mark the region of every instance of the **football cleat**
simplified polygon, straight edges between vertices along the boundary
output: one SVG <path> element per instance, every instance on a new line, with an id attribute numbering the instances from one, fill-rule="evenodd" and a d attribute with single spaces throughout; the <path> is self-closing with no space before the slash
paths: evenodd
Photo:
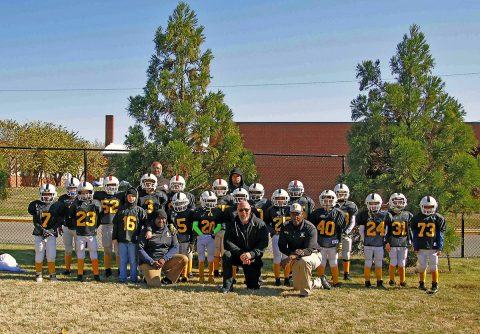
<path id="1" fill-rule="evenodd" d="M 41 274 L 37 274 L 35 278 L 35 281 L 38 282 L 43 282 L 43 278 Z"/>
<path id="2" fill-rule="evenodd" d="M 50 274 L 49 279 L 50 277 L 50 281 L 55 282 L 59 281 L 58 280 L 56 276 L 56 274 Z"/>
<path id="3" fill-rule="evenodd" d="M 275 278 L 275 286 L 281 286 L 282 285 L 281 280 L 280 278 Z"/>
<path id="4" fill-rule="evenodd" d="M 102 281 L 99 275 L 94 275 L 94 280 L 98 282 L 102 282 Z"/>
<path id="5" fill-rule="evenodd" d="M 187 274 L 187 276 L 189 279 L 193 278 L 193 274 L 194 273 L 190 272 Z"/>
<path id="6" fill-rule="evenodd" d="M 372 286 L 370 281 L 365 281 L 365 287 L 367 288 L 371 288 Z"/>
<path id="7" fill-rule="evenodd" d="M 322 289 L 323 288 L 322 283 L 320 278 L 315 278 L 312 282 L 312 289 L 314 288 L 318 289 Z"/>
<path id="8" fill-rule="evenodd" d="M 427 291 L 427 289 L 424 282 L 419 282 L 419 289 L 425 291 Z"/>
<path id="9" fill-rule="evenodd" d="M 231 288 L 222 287 L 219 289 L 219 293 L 221 293 L 225 294 L 230 293 L 234 291 L 233 286 L 229 287 Z"/>
<path id="10" fill-rule="evenodd" d="M 351 278 L 349 272 L 345 272 L 344 275 L 344 280 L 349 281 L 351 281 Z"/>
<path id="11" fill-rule="evenodd" d="M 431 289 L 426 293 L 430 294 L 434 294 L 438 292 L 438 283 L 432 283 L 432 285 Z"/>
<path id="12" fill-rule="evenodd" d="M 165 285 L 170 285 L 174 283 L 169 279 L 169 278 L 165 276 L 161 281 L 162 284 Z"/>
<path id="13" fill-rule="evenodd" d="M 385 289 L 385 286 L 383 284 L 383 280 L 378 280 L 376 286 L 378 288 Z"/>
<path id="14" fill-rule="evenodd" d="M 181 276 L 180 282 L 186 283 L 187 281 L 188 283 L 188 278 L 184 276 L 182 278 Z"/>
<path id="15" fill-rule="evenodd" d="M 400 285 L 402 287 L 406 287 L 407 286 L 406 282 L 401 282 Z"/>
<path id="16" fill-rule="evenodd" d="M 391 285 L 392 287 L 395 286 L 395 281 L 391 280 L 390 279 L 388 283 L 390 287 Z"/>
<path id="17" fill-rule="evenodd" d="M 215 270 L 214 273 L 214 277 L 218 278 L 219 277 L 220 277 L 219 271 L 217 270 Z"/>
<path id="18" fill-rule="evenodd" d="M 70 270 L 66 270 L 62 272 L 62 275 L 66 276 L 70 276 L 71 272 Z"/>
<path id="19" fill-rule="evenodd" d="M 342 287 L 342 283 L 340 282 L 338 282 L 333 285 L 334 288 L 338 288 Z"/>
<path id="20" fill-rule="evenodd" d="M 77 281 L 82 282 L 84 281 L 83 275 L 78 275 L 77 277 Z"/>
<path id="21" fill-rule="evenodd" d="M 112 276 L 112 272 L 111 268 L 107 268 L 106 270 L 105 268 L 105 277 L 107 278 L 111 276 Z"/>
<path id="22" fill-rule="evenodd" d="M 290 278 L 285 278 L 284 281 L 284 286 L 290 286 Z"/>
<path id="23" fill-rule="evenodd" d="M 326 276 L 322 276 L 321 279 L 321 283 L 323 288 L 329 290 L 331 289 L 331 285 L 328 282 L 326 278 Z"/>

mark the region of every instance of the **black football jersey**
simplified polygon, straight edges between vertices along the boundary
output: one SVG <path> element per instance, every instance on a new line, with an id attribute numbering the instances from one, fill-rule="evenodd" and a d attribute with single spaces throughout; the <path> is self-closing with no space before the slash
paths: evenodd
<path id="1" fill-rule="evenodd" d="M 371 213 L 367 210 L 363 210 L 357 217 L 357 222 L 359 226 L 365 226 L 364 231 L 364 246 L 374 246 L 376 247 L 383 246 L 385 241 L 387 229 L 388 226 L 391 225 L 392 217 L 390 213 L 385 211 L 381 211 L 377 213 Z"/>
<path id="2" fill-rule="evenodd" d="M 103 213 L 103 209 L 100 202 L 97 200 L 85 201 L 81 201 L 76 199 L 70 208 L 70 212 L 69 215 L 75 227 L 77 235 L 82 236 L 96 236 L 97 229 L 100 221 L 101 221 Z"/>
<path id="3" fill-rule="evenodd" d="M 346 228 L 346 218 L 344 212 L 337 208 L 333 208 L 332 210 L 328 211 L 322 208 L 320 208 L 313 211 L 310 217 L 310 221 L 317 229 L 318 236 L 317 240 L 320 247 L 329 248 L 337 246 L 341 240 L 342 234 Z"/>
<path id="4" fill-rule="evenodd" d="M 181 212 L 177 212 L 173 210 L 168 210 L 168 220 L 169 224 L 173 224 L 177 230 L 177 237 L 179 243 L 186 243 L 192 241 L 192 224 L 193 212 L 188 209 Z"/>
<path id="5" fill-rule="evenodd" d="M 290 220 L 290 216 L 289 207 L 280 207 L 272 206 L 267 209 L 265 216 L 265 222 L 269 228 L 271 234 L 279 234 L 282 226 Z"/>
<path id="6" fill-rule="evenodd" d="M 352 223 L 352 218 L 358 214 L 358 209 L 357 205 L 353 202 L 348 200 L 346 201 L 337 203 L 336 208 L 338 208 L 344 212 L 345 214 L 345 218 L 347 227 L 346 230 L 350 232 L 353 228 Z"/>
<path id="7" fill-rule="evenodd" d="M 270 200 L 265 198 L 261 198 L 263 199 L 257 201 L 249 200 L 249 202 L 252 208 L 255 215 L 263 221 L 264 221 L 266 212 L 268 208 L 272 206 L 272 204 Z"/>
<path id="8" fill-rule="evenodd" d="M 145 210 L 147 214 L 147 218 L 148 222 L 153 224 L 155 217 L 155 212 L 160 209 L 165 209 L 166 199 L 162 193 L 163 192 L 155 193 L 150 194 L 145 194 L 138 198 L 138 205 Z"/>
<path id="9" fill-rule="evenodd" d="M 440 214 L 436 213 L 433 215 L 425 215 L 420 213 L 412 217 L 411 224 L 413 238 L 413 242 L 415 250 L 424 249 L 434 249 L 443 250 L 443 244 L 444 232 L 446 228 L 446 222 L 444 217 Z"/>
<path id="10" fill-rule="evenodd" d="M 392 216 L 392 220 L 391 225 L 388 226 L 387 237 L 387 243 L 389 243 L 391 247 L 406 247 L 410 245 L 412 237 L 410 223 L 411 219 L 413 215 L 407 211 L 402 211 L 396 214 L 394 211 L 390 211 Z"/>
<path id="11" fill-rule="evenodd" d="M 118 211 L 120 207 L 124 204 L 125 196 L 124 192 L 111 195 L 108 194 L 104 191 L 96 191 L 93 198 L 97 200 L 101 203 L 103 211 L 103 215 L 100 224 L 113 224 L 113 219 L 115 215 Z"/>
<path id="12" fill-rule="evenodd" d="M 70 208 L 74 201 L 75 201 L 75 197 L 71 197 L 66 194 L 62 194 L 58 199 L 57 201 L 61 206 L 60 213 L 61 211 L 60 216 L 62 220 L 61 224 L 65 225 L 67 227 L 73 231 L 76 227 L 72 224 L 72 220 L 69 216 Z"/>
<path id="13" fill-rule="evenodd" d="M 33 219 L 34 229 L 32 234 L 38 236 L 42 236 L 45 230 L 50 230 L 54 236 L 57 236 L 57 229 L 61 224 L 63 219 L 59 218 L 61 213 L 62 204 L 57 201 L 49 205 L 39 200 L 35 200 L 29 204 L 28 209 L 29 214 L 31 214 Z"/>
<path id="14" fill-rule="evenodd" d="M 300 197 L 296 198 L 291 198 L 289 205 L 291 205 L 295 203 L 299 203 L 302 207 L 304 212 L 304 218 L 308 220 L 309 217 L 315 208 L 315 203 L 312 198 L 304 194 Z"/>
<path id="15" fill-rule="evenodd" d="M 193 213 L 193 219 L 192 217 L 193 224 L 197 223 L 198 227 L 198 231 L 194 229 L 194 233 L 198 235 L 207 234 L 213 234 L 218 224 L 222 224 L 224 218 L 223 214 L 220 209 L 216 208 L 210 209 L 201 207 L 196 209 Z"/>

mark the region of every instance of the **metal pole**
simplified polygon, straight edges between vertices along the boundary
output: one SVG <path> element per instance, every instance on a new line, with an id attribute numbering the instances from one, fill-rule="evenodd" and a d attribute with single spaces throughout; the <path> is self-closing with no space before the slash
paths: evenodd
<path id="1" fill-rule="evenodd" d="M 461 224 L 461 258 L 464 258 L 465 256 L 465 226 L 464 213 L 462 213 Z"/>
<path id="2" fill-rule="evenodd" d="M 342 175 L 345 175 L 345 169 L 346 165 L 345 156 L 342 156 Z"/>
<path id="3" fill-rule="evenodd" d="M 84 150 L 84 182 L 88 182 L 87 179 L 87 150 Z"/>

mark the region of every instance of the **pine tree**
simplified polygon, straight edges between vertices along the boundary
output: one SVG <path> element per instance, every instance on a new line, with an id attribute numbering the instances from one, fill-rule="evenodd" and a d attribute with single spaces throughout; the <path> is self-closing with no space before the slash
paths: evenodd
<path id="1" fill-rule="evenodd" d="M 433 75 L 434 61 L 424 35 L 417 25 L 412 25 L 409 32 L 397 46 L 396 54 L 390 59 L 390 69 L 395 81 L 389 82 L 382 79 L 379 60 L 367 60 L 357 65 L 356 73 L 361 93 L 351 103 L 352 118 L 355 122 L 348 137 L 349 147 L 348 161 L 350 170 L 344 181 L 351 186 L 354 199 L 362 204 L 368 192 L 378 192 L 386 202 L 392 192 L 401 192 L 406 195 L 413 211 L 418 211 L 418 204 L 422 196 L 430 195 L 436 198 L 440 204 L 440 211 L 470 212 L 480 207 L 474 191 L 480 184 L 480 169 L 479 160 L 469 153 L 477 144 L 472 128 L 464 122 L 465 111 L 462 105 L 445 91 L 445 85 L 440 77 Z"/>
<path id="2" fill-rule="evenodd" d="M 166 28 L 159 27 L 154 35 L 155 51 L 150 60 L 150 64 L 147 70 L 147 82 L 142 94 L 129 98 L 128 114 L 135 119 L 136 125 L 130 128 L 125 142 L 128 147 L 134 149 L 128 156 L 115 158 L 117 175 L 137 185 L 141 175 L 147 171 L 150 163 L 155 160 L 160 160 L 164 166 L 164 175 L 180 174 L 187 179 L 187 188 L 191 191 L 197 189 L 210 189 L 212 180 L 221 177 L 227 177 L 229 169 L 234 166 L 240 166 L 244 171 L 246 180 L 256 177 L 253 155 L 243 147 L 243 143 L 238 126 L 234 123 L 232 110 L 224 103 L 224 94 L 220 91 L 212 92 L 207 90 L 211 80 L 210 67 L 213 56 L 209 48 L 202 53 L 201 46 L 205 41 L 204 28 L 198 24 L 197 15 L 182 1 L 169 18 Z"/>

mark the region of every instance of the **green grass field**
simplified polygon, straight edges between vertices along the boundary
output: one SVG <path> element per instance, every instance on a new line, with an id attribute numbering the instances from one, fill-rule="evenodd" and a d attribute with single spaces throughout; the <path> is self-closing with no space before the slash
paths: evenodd
<path id="1" fill-rule="evenodd" d="M 429 295 L 417 289 L 418 279 L 412 268 L 407 271 L 407 288 L 389 287 L 385 290 L 363 288 L 362 267 L 364 262 L 359 258 L 354 259 L 352 267 L 353 280 L 345 284 L 342 288 L 330 290 L 316 290 L 310 298 L 299 298 L 289 287 L 274 287 L 270 259 L 266 259 L 264 274 L 267 283 L 257 292 L 247 291 L 241 284 L 237 284 L 235 293 L 225 295 L 217 293 L 215 285 L 202 285 L 195 281 L 154 289 L 148 288 L 143 284 L 117 284 L 114 279 L 101 283 L 94 282 L 89 278 L 87 282 L 79 283 L 72 278 L 65 278 L 59 275 L 60 281 L 55 283 L 46 280 L 42 283 L 34 282 L 33 266 L 34 252 L 32 246 L 25 246 L 0 244 L 1 252 L 11 253 L 28 273 L 22 274 L 0 272 L 0 288 L 1 304 L 0 333 L 82 333 L 196 333 L 200 332 L 229 333 L 313 333 L 317 332 L 336 333 L 480 333 L 480 299 L 477 294 L 480 288 L 480 258 L 468 259 L 452 259 L 453 272 L 447 272 L 446 259 L 440 259 L 440 291 L 434 295 Z M 57 255 L 57 272 L 61 271 L 63 252 L 59 251 Z M 238 281 L 243 281 L 241 274 Z"/>

